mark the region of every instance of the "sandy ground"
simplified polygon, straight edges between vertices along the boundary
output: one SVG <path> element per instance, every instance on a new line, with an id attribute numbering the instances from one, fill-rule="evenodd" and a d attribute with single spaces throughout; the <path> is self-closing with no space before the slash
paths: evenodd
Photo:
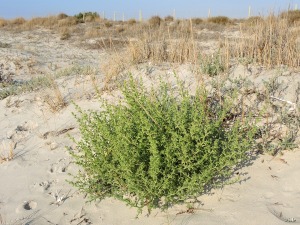
<path id="1" fill-rule="evenodd" d="M 199 197 L 200 203 L 193 213 L 186 213 L 186 206 L 175 206 L 164 213 L 156 210 L 149 216 L 143 214 L 136 218 L 136 210 L 128 207 L 123 203 L 113 199 L 106 199 L 100 202 L 87 203 L 84 195 L 80 193 L 66 181 L 72 179 L 68 174 L 78 171 L 65 147 L 75 147 L 66 134 L 79 137 L 78 126 L 71 112 L 75 112 L 74 105 L 70 104 L 58 112 L 51 112 L 48 105 L 45 101 L 45 97 L 54 93 L 46 89 L 10 97 L 0 101 L 0 154 L 6 155 L 12 148 L 15 155 L 13 159 L 0 164 L 0 224 L 32 224 L 45 225 L 56 224 L 60 225 L 71 224 L 98 224 L 109 225 L 142 224 L 146 225 L 161 224 L 183 225 L 214 224 L 226 224 L 230 225 L 239 224 L 273 224 L 300 223 L 300 152 L 298 148 L 275 157 L 268 155 L 260 155 L 250 164 L 239 170 L 240 182 L 226 186 L 222 189 L 213 190 L 208 194 Z M 99 102 L 94 96 L 91 78 L 90 74 L 83 74 L 74 70 L 74 65 L 81 67 L 89 66 L 97 68 L 95 74 L 100 80 L 103 78 L 101 72 L 97 72 L 102 59 L 106 54 L 98 50 L 79 48 L 76 42 L 61 41 L 58 35 L 45 30 L 16 33 L 0 30 L 0 42 L 11 44 L 11 48 L 0 48 L 0 64 L 4 64 L 3 73 L 12 74 L 15 80 L 27 80 L 37 76 L 41 76 L 59 71 L 65 68 L 73 68 L 74 75 L 58 78 L 57 82 L 63 95 L 68 101 L 73 100 L 84 109 L 99 109 Z M 281 72 L 278 78 L 289 84 L 281 97 L 287 100 L 295 102 L 297 97 L 293 94 L 300 79 L 300 73 Z M 265 71 L 261 70 L 254 72 L 238 66 L 232 73 L 232 77 L 245 76 L 253 76 L 253 82 L 259 85 L 265 79 L 269 79 L 277 75 L 277 71 Z M 188 70 L 188 66 L 177 67 L 179 76 L 192 83 L 196 81 L 192 73 Z M 150 80 L 158 74 L 172 73 L 172 69 L 162 70 L 154 68 L 149 75 L 144 75 L 145 81 Z M 140 69 L 140 73 L 146 70 Z"/>

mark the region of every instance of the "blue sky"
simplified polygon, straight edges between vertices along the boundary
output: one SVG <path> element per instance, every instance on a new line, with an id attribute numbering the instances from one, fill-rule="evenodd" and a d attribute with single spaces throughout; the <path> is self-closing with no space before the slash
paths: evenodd
<path id="1" fill-rule="evenodd" d="M 205 0 L 134 0 L 0 0 L 0 17 L 8 19 L 18 17 L 33 18 L 31 17 L 54 15 L 63 12 L 69 15 L 73 15 L 80 12 L 89 11 L 95 11 L 102 15 L 105 13 L 105 17 L 112 18 L 115 12 L 117 19 L 121 20 L 123 13 L 126 19 L 139 17 L 139 11 L 141 10 L 144 18 L 148 18 L 153 15 L 158 15 L 163 17 L 168 15 L 172 15 L 175 8 L 176 17 L 182 18 L 199 17 L 207 17 L 209 8 L 211 12 L 211 16 L 225 15 L 231 17 L 240 18 L 248 16 L 248 8 L 250 4 L 251 6 L 252 15 L 256 15 L 261 14 L 266 15 L 271 10 L 277 12 L 288 8 L 289 6 L 293 8 L 297 5 L 300 10 L 300 0 L 222 0 Z"/>

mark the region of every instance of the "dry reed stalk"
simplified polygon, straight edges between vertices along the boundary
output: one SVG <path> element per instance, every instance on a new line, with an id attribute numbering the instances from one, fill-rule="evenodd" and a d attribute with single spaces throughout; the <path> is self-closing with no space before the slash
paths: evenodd
<path id="1" fill-rule="evenodd" d="M 300 35 L 289 27 L 288 21 L 271 14 L 264 20 L 256 20 L 252 27 L 241 27 L 241 31 L 242 37 L 237 39 L 233 42 L 227 42 L 226 47 L 226 51 L 230 58 L 243 58 L 266 67 L 267 68 L 271 68 L 281 66 L 287 66 L 292 68 L 296 68 L 300 66 L 300 44 L 298 40 Z"/>
<path id="2" fill-rule="evenodd" d="M 105 83 L 110 83 L 117 75 L 121 73 L 132 65 L 148 62 L 159 63 L 177 63 L 181 64 L 189 62 L 192 63 L 197 63 L 197 56 L 199 53 L 199 49 L 192 36 L 182 35 L 182 37 L 173 39 L 170 38 L 170 33 L 165 33 L 165 29 L 156 29 L 154 28 L 149 30 L 144 30 L 143 34 L 138 36 L 136 39 L 129 41 L 124 51 L 118 53 L 116 48 L 114 53 L 111 57 L 102 67 L 102 69 L 106 75 Z M 190 33 L 192 33 L 192 23 L 190 22 Z"/>

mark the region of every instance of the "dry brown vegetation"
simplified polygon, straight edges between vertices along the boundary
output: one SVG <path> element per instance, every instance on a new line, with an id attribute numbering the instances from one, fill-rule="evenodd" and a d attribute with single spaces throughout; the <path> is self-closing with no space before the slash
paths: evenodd
<path id="1" fill-rule="evenodd" d="M 300 10 L 289 10 L 286 12 L 282 12 L 280 15 L 281 18 L 289 20 L 288 21 L 289 25 L 294 25 L 292 24 L 299 23 L 300 21 Z"/>
<path id="2" fill-rule="evenodd" d="M 149 25 L 139 23 L 132 27 L 127 27 L 123 34 L 126 36 L 127 32 L 134 35 L 134 37 L 123 50 L 111 55 L 111 59 L 103 67 L 103 71 L 111 78 L 133 65 L 146 62 L 161 63 L 191 63 L 195 65 L 206 63 L 207 71 L 212 71 L 218 67 L 217 71 L 226 71 L 235 62 L 243 62 L 249 64 L 257 64 L 269 68 L 279 67 L 284 66 L 294 68 L 299 68 L 300 64 L 299 60 L 300 56 L 299 29 L 291 27 L 290 21 L 282 15 L 290 15 L 282 13 L 278 16 L 271 14 L 266 17 L 251 17 L 245 20 L 236 20 L 235 23 L 239 23 L 240 26 L 235 25 L 233 20 L 226 17 L 212 17 L 207 20 L 196 18 L 189 20 L 178 20 L 169 25 L 159 17 L 153 17 L 148 21 Z M 219 47 L 214 54 L 214 56 L 218 55 L 217 61 L 209 54 L 204 53 L 199 44 L 203 37 L 196 32 L 205 28 L 218 31 L 222 29 L 239 28 L 239 36 L 235 38 L 231 38 L 219 37 Z M 139 27 L 138 31 L 134 31 L 134 27 Z M 214 65 L 217 63 L 223 65 Z M 125 60 L 122 56 L 126 56 Z"/>
<path id="3" fill-rule="evenodd" d="M 16 146 L 16 144 L 12 142 L 8 143 L 1 143 L 0 150 L 0 163 L 2 163 L 6 161 L 11 161 L 14 157 L 15 155 L 14 150 Z"/>
<path id="4" fill-rule="evenodd" d="M 216 17 L 211 17 L 207 19 L 207 21 L 213 23 L 220 24 L 224 25 L 232 23 L 232 22 L 228 17 L 222 16 L 218 16 Z"/>
<path id="5" fill-rule="evenodd" d="M 0 18 L 0 27 L 3 27 L 7 25 L 8 23 L 8 21 L 2 18 Z"/>
<path id="6" fill-rule="evenodd" d="M 21 25 L 25 23 L 26 21 L 24 18 L 20 17 L 15 19 L 14 19 L 9 22 L 13 25 Z"/>
<path id="7" fill-rule="evenodd" d="M 200 64 L 204 62 L 208 62 L 211 57 L 199 44 L 204 41 L 215 41 L 220 43 L 214 47 L 222 61 L 224 68 L 229 68 L 234 60 L 258 64 L 269 68 L 277 66 L 299 67 L 299 28 L 299 10 L 289 10 L 278 15 L 271 14 L 265 18 L 258 16 L 242 20 L 236 20 L 223 16 L 211 17 L 206 19 L 198 18 L 175 20 L 172 16 L 168 16 L 163 19 L 155 15 L 145 22 L 138 22 L 134 18 L 124 22 L 101 19 L 96 13 L 83 13 L 73 16 L 69 16 L 63 13 L 56 16 L 51 16 L 43 18 L 34 18 L 27 21 L 22 18 L 11 20 L 0 19 L 0 27 L 6 27 L 21 30 L 26 30 L 41 27 L 56 30 L 62 41 L 79 35 L 83 39 L 90 39 L 97 38 L 88 47 L 112 51 L 106 65 L 102 66 L 104 73 L 111 78 L 133 65 L 146 62 L 161 63 L 173 63 L 180 64 L 185 63 Z M 239 36 L 226 38 L 220 34 L 229 30 L 239 31 Z M 86 23 L 91 25 L 79 29 L 80 23 Z M 208 30 L 213 32 L 202 32 L 202 30 Z"/>
<path id="8" fill-rule="evenodd" d="M 227 42 L 226 50 L 229 57 L 243 59 L 250 63 L 255 63 L 271 68 L 277 66 L 286 66 L 294 68 L 300 66 L 299 32 L 290 28 L 288 20 L 275 16 L 273 14 L 264 19 L 258 18 L 251 19 L 252 23 L 252 26 L 248 27 L 248 22 L 241 26 L 241 37 L 232 42 Z"/>
<path id="9" fill-rule="evenodd" d="M 152 27 L 156 27 L 160 26 L 162 19 L 158 16 L 155 16 L 151 17 L 148 21 L 149 25 Z"/>
<path id="10" fill-rule="evenodd" d="M 51 89 L 52 90 L 50 94 L 45 95 L 44 98 L 45 103 L 49 106 L 50 111 L 54 113 L 59 111 L 67 106 L 67 103 L 64 98 L 62 93 L 59 88 L 58 84 L 56 82 L 53 77 L 49 77 Z"/>

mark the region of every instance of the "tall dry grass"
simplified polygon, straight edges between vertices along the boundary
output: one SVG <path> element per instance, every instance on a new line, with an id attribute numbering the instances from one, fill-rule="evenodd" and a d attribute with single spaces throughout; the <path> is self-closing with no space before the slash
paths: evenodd
<path id="1" fill-rule="evenodd" d="M 256 63 L 267 68 L 271 68 L 281 66 L 285 66 L 295 68 L 300 66 L 300 46 L 299 31 L 289 26 L 289 22 L 287 19 L 271 14 L 267 18 L 254 20 L 252 21 L 252 27 L 247 23 L 241 26 L 240 32 L 242 37 L 231 41 L 227 40 L 225 46 L 225 54 L 228 60 L 233 59 L 231 58 L 245 59 L 250 62 Z"/>
<path id="2" fill-rule="evenodd" d="M 26 21 L 23 17 L 22 17 L 18 17 L 20 18 L 16 18 L 10 21 L 10 24 L 15 25 L 21 25 L 27 22 Z"/>
<path id="3" fill-rule="evenodd" d="M 289 11 L 282 12 L 280 15 L 281 18 L 286 19 L 287 19 L 288 23 L 291 25 L 293 25 L 298 23 L 299 26 L 300 22 L 300 10 L 287 10 Z"/>
<path id="4" fill-rule="evenodd" d="M 164 63 L 174 63 L 178 64 L 189 63 L 195 63 L 197 62 L 200 49 L 193 36 L 192 24 L 191 21 L 189 26 L 190 32 L 181 33 L 181 37 L 179 38 L 173 36 L 163 27 L 156 27 L 150 26 L 150 29 L 145 28 L 142 34 L 137 33 L 137 37 L 133 39 L 129 39 L 128 43 L 125 46 L 122 51 L 115 50 L 108 61 L 102 66 L 102 70 L 106 75 L 107 79 L 106 80 L 107 83 L 119 74 L 130 67 L 131 65 L 135 65 L 147 62 L 151 62 L 155 64 Z"/>
<path id="5" fill-rule="evenodd" d="M 156 63 L 166 62 L 175 63 L 181 63 L 192 62 L 194 63 L 197 59 L 197 46 L 193 39 L 189 37 L 184 37 L 180 39 L 176 39 L 172 40 L 168 39 L 167 36 L 161 35 L 163 36 L 158 36 L 152 35 L 154 36 L 148 36 L 144 38 L 135 41 L 131 41 L 127 47 L 128 55 L 131 61 L 135 64 L 139 63 L 143 63 L 149 61 Z"/>

